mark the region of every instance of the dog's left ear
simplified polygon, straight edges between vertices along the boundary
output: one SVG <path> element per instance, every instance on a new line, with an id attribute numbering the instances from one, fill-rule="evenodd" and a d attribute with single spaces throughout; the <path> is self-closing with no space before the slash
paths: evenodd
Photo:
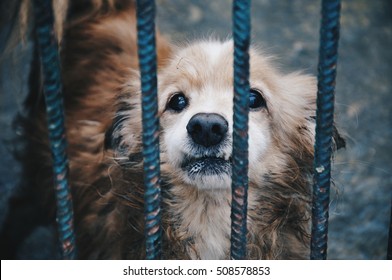
<path id="1" fill-rule="evenodd" d="M 332 136 L 334 144 L 335 149 L 338 150 L 346 147 L 346 143 L 345 139 L 341 136 L 338 130 L 334 124 L 333 129 L 333 136 Z"/>
<path id="2" fill-rule="evenodd" d="M 296 127 L 297 131 L 291 131 L 292 133 L 287 140 L 294 135 L 300 135 L 300 141 L 305 141 L 304 145 L 314 146 L 315 136 L 317 97 L 317 80 L 314 76 L 298 73 L 293 73 L 285 76 L 279 80 L 281 87 L 280 99 L 278 99 L 279 104 L 272 104 L 275 108 L 274 112 L 279 112 L 279 114 L 275 114 L 275 119 L 279 125 L 280 131 L 287 132 Z M 335 125 L 333 125 L 333 149 L 337 150 L 345 147 L 346 143 L 344 139 L 338 131 Z"/>
<path id="3" fill-rule="evenodd" d="M 341 135 L 338 130 L 335 124 L 333 126 L 332 136 L 333 146 L 333 150 L 338 150 L 346 147 L 346 142 L 345 140 Z M 311 118 L 315 125 L 315 123 L 316 117 L 314 116 L 311 117 Z"/>

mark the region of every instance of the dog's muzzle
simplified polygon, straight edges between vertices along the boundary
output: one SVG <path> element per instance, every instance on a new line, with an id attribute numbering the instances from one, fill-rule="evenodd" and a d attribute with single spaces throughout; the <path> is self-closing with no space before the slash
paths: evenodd
<path id="1" fill-rule="evenodd" d="M 226 137 L 228 130 L 228 124 L 225 118 L 218 114 L 212 113 L 198 113 L 192 117 L 188 123 L 187 128 L 188 133 L 194 143 L 203 146 L 207 148 L 218 145 Z"/>
<path id="2" fill-rule="evenodd" d="M 181 167 L 185 171 L 191 179 L 199 175 L 214 175 L 231 174 L 231 160 L 216 155 L 219 154 L 219 150 L 223 148 L 225 140 L 227 139 L 228 129 L 228 123 L 224 117 L 215 113 L 198 113 L 190 119 L 186 128 L 193 147 L 199 152 L 194 155 L 188 155 L 188 159 L 185 159 Z"/>

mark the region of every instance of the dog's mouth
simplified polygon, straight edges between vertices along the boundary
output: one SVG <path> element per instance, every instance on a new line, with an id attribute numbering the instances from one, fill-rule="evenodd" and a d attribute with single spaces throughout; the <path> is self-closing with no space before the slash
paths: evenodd
<path id="1" fill-rule="evenodd" d="M 231 175 L 231 157 L 227 160 L 223 158 L 219 157 L 207 156 L 208 157 L 193 158 L 189 158 L 185 160 L 181 166 L 182 170 L 186 172 L 191 180 L 198 176 L 202 176 L 227 175 Z"/>

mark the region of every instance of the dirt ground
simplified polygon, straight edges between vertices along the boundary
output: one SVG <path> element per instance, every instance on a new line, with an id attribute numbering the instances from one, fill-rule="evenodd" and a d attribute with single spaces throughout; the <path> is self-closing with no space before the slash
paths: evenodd
<path id="1" fill-rule="evenodd" d="M 341 34 L 339 53 L 336 99 L 337 125 L 347 138 L 347 148 L 336 155 L 333 175 L 335 183 L 331 203 L 328 259 L 386 259 L 386 254 L 392 195 L 392 122 L 391 109 L 392 99 L 392 0 L 371 1 L 363 0 L 344 0 L 342 5 Z M 318 45 L 320 13 L 320 1 L 308 0 L 287 1 L 255 0 L 252 3 L 252 42 L 277 57 L 281 70 L 286 71 L 302 70 L 307 73 L 317 75 Z M 26 93 L 26 84 L 29 68 L 27 62 L 31 55 L 31 43 L 27 42 L 24 47 L 19 46 L 0 58 L 0 230 L 8 211 L 8 199 L 18 191 L 18 187 L 20 167 L 11 155 L 12 139 L 17 132 L 11 125 L 15 114 L 21 111 L 22 103 Z M 231 35 L 231 1 L 223 0 L 208 1 L 158 0 L 157 5 L 158 16 L 157 21 L 162 33 L 175 42 L 213 36 L 225 39 Z M 36 229 L 20 248 L 19 258 L 55 258 L 50 248 L 45 247 L 46 241 L 53 237 L 51 229 L 41 227 Z M 3 39 L 8 29 L 6 12 L 2 9 L 0 40 Z"/>

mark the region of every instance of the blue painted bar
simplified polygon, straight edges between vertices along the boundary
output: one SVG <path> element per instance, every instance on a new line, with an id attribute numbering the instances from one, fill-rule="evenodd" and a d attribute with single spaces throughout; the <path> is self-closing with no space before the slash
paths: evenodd
<path id="1" fill-rule="evenodd" d="M 66 151 L 67 145 L 66 139 L 62 90 L 60 61 L 57 42 L 54 36 L 53 25 L 54 22 L 52 4 L 52 0 L 34 0 L 34 9 L 36 29 L 36 36 L 39 49 L 44 80 L 43 86 L 46 103 L 47 123 L 53 162 L 53 169 L 54 183 L 57 205 L 57 218 L 58 232 L 62 255 L 63 259 L 76 259 L 76 250 L 73 220 L 73 209 L 70 188 L 68 182 L 68 160 Z"/>
<path id="2" fill-rule="evenodd" d="M 231 229 L 231 259 L 245 259 L 247 255 L 246 251 L 247 217 L 248 170 L 248 126 L 249 104 L 249 94 L 250 90 L 249 79 L 249 58 L 250 36 L 251 31 L 250 0 L 238 0 L 233 2 L 233 28 L 234 50 L 234 95 L 233 138 L 233 147 L 232 188 Z"/>
<path id="3" fill-rule="evenodd" d="M 334 104 L 336 72 L 338 53 L 339 30 L 340 26 L 340 0 L 323 0 L 322 2 L 319 57 L 318 72 L 317 114 L 316 115 L 316 133 L 314 159 L 314 180 L 313 191 L 312 224 L 311 251 L 310 259 L 321 260 L 327 258 L 328 225 L 329 211 L 329 202 L 331 175 L 332 140 L 333 132 Z"/>
<path id="4" fill-rule="evenodd" d="M 142 105 L 143 139 L 144 177 L 145 191 L 144 197 L 145 209 L 145 223 L 146 255 L 146 259 L 160 259 L 162 254 L 162 248 L 161 210 L 160 168 L 159 149 L 159 126 L 157 96 L 157 71 L 155 33 L 155 2 L 148 0 L 137 0 L 137 13 L 138 47 L 139 63 L 141 75 Z"/>

